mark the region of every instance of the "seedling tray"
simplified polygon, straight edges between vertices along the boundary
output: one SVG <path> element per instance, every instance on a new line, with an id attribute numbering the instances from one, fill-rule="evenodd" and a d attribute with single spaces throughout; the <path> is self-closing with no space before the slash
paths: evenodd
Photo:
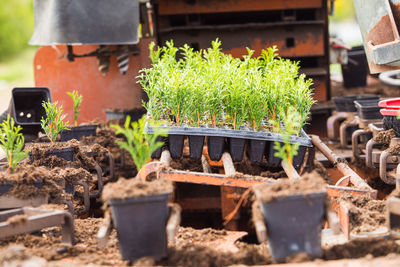
<path id="1" fill-rule="evenodd" d="M 332 99 L 335 105 L 338 112 L 356 112 L 357 110 L 354 104 L 354 101 L 363 100 L 368 100 L 379 99 L 379 96 L 375 95 L 355 95 L 351 96 L 333 97 Z"/>
<path id="2" fill-rule="evenodd" d="M 274 141 L 283 142 L 282 134 L 277 133 L 247 130 L 237 130 L 220 128 L 173 126 L 160 126 L 157 128 L 168 132 L 168 145 L 171 153 L 171 157 L 177 159 L 182 156 L 183 145 L 185 137 L 189 137 L 190 158 L 200 159 L 204 142 L 204 138 L 207 138 L 208 151 L 211 160 L 219 161 L 225 149 L 229 151 L 233 160 L 237 162 L 242 160 L 246 142 L 249 143 L 249 148 L 250 160 L 254 162 L 262 162 L 264 154 L 271 165 L 279 165 L 281 160 L 274 156 Z M 295 157 L 294 162 L 295 167 L 299 167 L 303 160 L 306 149 L 306 147 L 312 147 L 312 141 L 302 129 L 300 136 L 292 136 L 290 141 L 291 143 L 300 145 L 298 156 Z M 149 135 L 154 133 L 152 128 L 146 126 L 146 130 Z"/>
<path id="3" fill-rule="evenodd" d="M 368 120 L 375 120 L 382 119 L 383 117 L 379 111 L 380 111 L 380 107 L 378 105 L 379 99 L 375 99 L 371 100 L 362 100 L 354 101 L 354 103 L 357 109 L 358 115 L 361 119 Z"/>
<path id="4" fill-rule="evenodd" d="M 83 125 L 81 126 L 73 127 L 72 126 L 70 130 L 65 130 L 61 132 L 60 136 L 60 140 L 63 141 L 68 141 L 74 139 L 78 140 L 78 141 L 84 136 L 95 136 L 96 134 L 97 125 Z"/>

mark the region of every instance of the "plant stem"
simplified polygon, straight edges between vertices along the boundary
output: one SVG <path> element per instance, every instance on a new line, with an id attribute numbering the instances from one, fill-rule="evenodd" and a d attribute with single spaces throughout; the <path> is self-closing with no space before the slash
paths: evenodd
<path id="1" fill-rule="evenodd" d="M 198 119 L 197 126 L 198 128 L 200 125 L 200 120 L 199 111 L 197 111 L 197 115 Z"/>

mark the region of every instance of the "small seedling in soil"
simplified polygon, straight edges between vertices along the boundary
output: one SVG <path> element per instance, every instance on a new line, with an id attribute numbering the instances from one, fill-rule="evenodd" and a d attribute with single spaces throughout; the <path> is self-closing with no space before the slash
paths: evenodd
<path id="1" fill-rule="evenodd" d="M 290 141 L 292 135 L 298 135 L 301 129 L 301 115 L 293 108 L 289 108 L 283 119 L 284 125 L 284 129 L 278 125 L 275 127 L 279 127 L 283 140 L 283 144 L 277 141 L 274 142 L 274 148 L 276 151 L 274 155 L 278 157 L 284 161 L 291 169 L 292 167 L 293 157 L 297 155 L 299 146 L 299 144 L 291 144 Z"/>
<path id="2" fill-rule="evenodd" d="M 80 112 L 79 107 L 83 99 L 83 97 L 82 95 L 78 93 L 79 92 L 75 90 L 72 92 L 67 92 L 67 96 L 68 95 L 72 98 L 73 102 L 74 114 L 74 125 L 77 126 L 78 126 L 78 116 Z"/>
<path id="3" fill-rule="evenodd" d="M 64 122 L 65 116 L 66 115 L 62 115 L 63 110 L 62 106 L 57 106 L 58 104 L 56 101 L 55 103 L 47 102 L 43 101 L 42 106 L 44 107 L 46 114 L 46 118 L 42 117 L 41 122 L 41 126 L 52 143 L 55 144 L 56 140 L 57 137 L 60 132 L 64 130 L 70 130 L 68 127 L 69 122 L 68 121 Z"/>
<path id="4" fill-rule="evenodd" d="M 5 151 L 8 163 L 9 168 L 13 170 L 15 169 L 19 161 L 23 160 L 27 157 L 28 153 L 27 151 L 23 151 L 24 145 L 24 138 L 21 132 L 22 128 L 21 126 L 15 126 L 13 117 L 12 119 L 8 114 L 7 120 L 2 122 L 0 125 L 0 147 Z"/>
<path id="5" fill-rule="evenodd" d="M 127 150 L 131 156 L 138 170 L 140 170 L 150 159 L 152 153 L 163 145 L 163 142 L 157 141 L 157 137 L 162 136 L 166 136 L 166 133 L 163 132 L 155 127 L 153 126 L 154 134 L 145 134 L 146 119 L 145 115 L 138 121 L 131 122 L 130 116 L 128 115 L 123 128 L 119 125 L 111 125 L 111 129 L 112 128 L 116 129 L 116 134 L 123 134 L 126 138 L 127 141 L 122 141 L 116 140 L 117 144 L 123 149 Z"/>

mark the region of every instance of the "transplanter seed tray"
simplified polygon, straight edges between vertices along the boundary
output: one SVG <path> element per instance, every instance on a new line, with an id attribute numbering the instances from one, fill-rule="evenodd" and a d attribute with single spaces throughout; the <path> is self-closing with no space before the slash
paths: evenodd
<path id="1" fill-rule="evenodd" d="M 248 151 L 249 157 L 252 162 L 261 163 L 265 157 L 270 166 L 279 166 L 281 160 L 275 156 L 274 142 L 283 142 L 282 134 L 270 132 L 247 130 L 237 130 L 220 128 L 175 126 L 159 126 L 158 129 L 168 133 L 168 140 L 166 144 L 171 154 L 172 158 L 178 159 L 182 157 L 184 141 L 187 136 L 189 140 L 189 145 L 190 157 L 196 159 L 200 159 L 202 154 L 202 149 L 205 143 L 205 139 L 207 139 L 208 152 L 211 160 L 218 161 L 226 149 L 230 152 L 233 161 L 238 162 L 242 160 L 245 149 L 245 144 L 248 143 Z M 307 147 L 312 147 L 312 141 L 302 129 L 299 136 L 292 136 L 290 142 L 293 144 L 300 144 L 298 155 L 294 157 L 293 164 L 296 168 L 300 166 L 303 161 Z M 155 133 L 151 127 L 145 127 L 148 134 Z M 161 153 L 153 153 L 154 158 Z"/>

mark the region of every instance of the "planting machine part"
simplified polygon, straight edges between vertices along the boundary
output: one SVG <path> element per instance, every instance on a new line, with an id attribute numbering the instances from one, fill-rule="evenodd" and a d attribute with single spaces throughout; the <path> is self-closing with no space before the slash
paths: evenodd
<path id="1" fill-rule="evenodd" d="M 10 195 L 0 195 L 0 210 L 11 209 L 17 208 L 26 207 L 30 206 L 35 207 L 48 203 L 48 196 L 46 195 L 38 195 L 38 196 L 27 199 L 23 199 L 15 198 L 14 196 Z"/>
<path id="2" fill-rule="evenodd" d="M 383 117 L 380 112 L 380 108 L 378 105 L 379 99 L 374 99 L 370 100 L 360 100 L 354 101 L 354 103 L 357 109 L 357 113 L 360 119 L 363 120 L 381 120 Z"/>
<path id="3" fill-rule="evenodd" d="M 398 175 L 397 168 L 396 168 L 400 162 L 400 155 L 391 153 L 390 149 L 395 147 L 400 144 L 400 138 L 396 137 L 392 138 L 390 143 L 389 148 L 383 151 L 378 149 L 374 149 L 374 147 L 379 147 L 378 143 L 372 139 L 367 142 L 366 151 L 366 165 L 370 168 L 374 169 L 379 168 L 379 175 L 382 180 L 387 184 L 395 184 L 397 180 L 395 180 Z"/>
<path id="4" fill-rule="evenodd" d="M 387 222 L 388 228 L 390 231 L 391 237 L 394 239 L 400 239 L 400 198 L 396 197 L 389 197 L 387 200 Z M 399 190 L 399 179 L 396 179 L 396 190 Z"/>
<path id="5" fill-rule="evenodd" d="M 20 234 L 29 233 L 41 230 L 41 229 L 60 225 L 62 234 L 62 243 L 68 245 L 73 245 L 74 241 L 74 227 L 73 218 L 71 214 L 67 212 L 58 210 L 49 210 L 37 208 L 31 208 L 25 207 L 4 211 L 0 211 L 0 239 Z M 15 223 L 11 223 L 7 220 L 17 215 L 26 215 L 26 220 Z"/>
<path id="6" fill-rule="evenodd" d="M 328 118 L 327 121 L 327 128 L 328 138 L 331 140 L 335 140 L 339 139 L 339 130 L 338 128 L 341 122 L 345 121 L 348 117 L 350 115 L 346 112 L 333 112 L 333 115 Z"/>
<path id="7" fill-rule="evenodd" d="M 352 150 L 354 158 L 360 160 L 366 158 L 366 148 L 369 140 L 376 135 L 379 131 L 384 130 L 378 126 L 382 124 L 382 120 L 367 120 L 359 119 L 359 124 L 358 127 L 361 128 L 353 132 L 351 140 L 352 140 Z M 361 155 L 360 151 L 361 152 L 365 154 Z"/>
<path id="8" fill-rule="evenodd" d="M 75 214 L 78 216 L 82 215 L 88 212 L 90 208 L 90 203 L 89 188 L 87 183 L 86 182 L 78 181 L 74 184 L 70 184 L 66 183 L 65 186 L 65 191 L 70 194 L 74 195 L 76 191 L 76 188 L 75 188 L 77 185 L 82 186 L 83 189 L 82 200 L 83 198 L 84 208 L 83 210 L 79 212 L 75 212 L 75 208 L 73 211 L 73 214 Z"/>
<path id="9" fill-rule="evenodd" d="M 60 141 L 68 141 L 74 139 L 78 140 L 78 141 L 84 136 L 95 136 L 96 134 L 97 125 L 83 125 L 81 126 L 73 127 L 72 126 L 70 130 L 63 130 L 60 134 Z"/>
<path id="10" fill-rule="evenodd" d="M 389 238 L 390 235 L 389 228 L 385 227 L 381 227 L 376 230 L 377 231 L 369 232 L 355 233 L 351 232 L 349 209 L 348 205 L 343 201 L 341 201 L 337 203 L 336 207 L 336 211 L 338 215 L 340 226 L 341 229 L 344 234 L 348 240 L 357 239 L 380 238 Z"/>
<path id="11" fill-rule="evenodd" d="M 50 90 L 46 87 L 30 87 L 26 88 L 13 88 L 12 93 L 12 97 L 11 104 L 8 111 L 13 118 L 16 124 L 22 126 L 22 134 L 28 134 L 37 135 L 41 128 L 41 118 L 46 116 L 45 110 L 42 106 L 42 101 L 51 101 L 51 97 Z"/>

